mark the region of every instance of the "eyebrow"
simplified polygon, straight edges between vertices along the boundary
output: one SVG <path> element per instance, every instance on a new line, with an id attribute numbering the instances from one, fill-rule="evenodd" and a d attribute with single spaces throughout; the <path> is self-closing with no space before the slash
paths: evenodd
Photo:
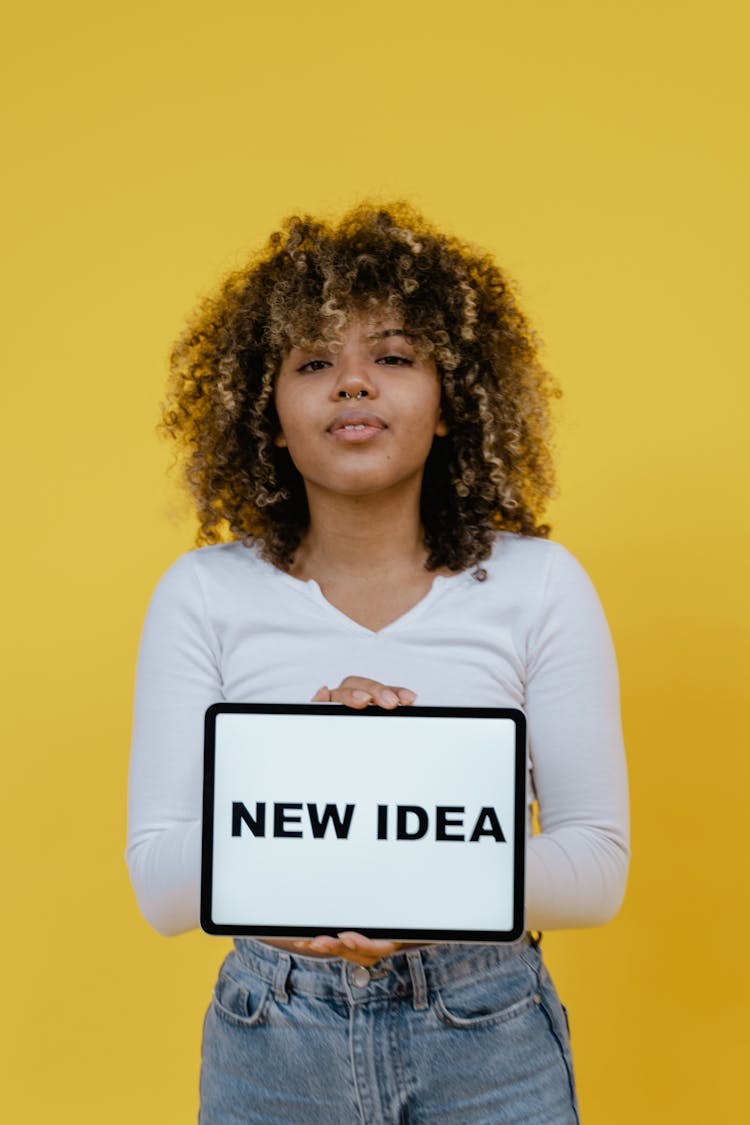
<path id="1" fill-rule="evenodd" d="M 417 333 L 409 332 L 405 329 L 397 328 L 392 329 L 387 329 L 380 332 L 368 334 L 367 339 L 370 340 L 378 340 L 384 338 L 395 336 L 401 336 L 408 340 L 414 339 Z"/>
<path id="2" fill-rule="evenodd" d="M 422 333 L 416 332 L 411 332 L 403 328 L 392 328 L 383 330 L 379 332 L 370 333 L 364 338 L 370 342 L 375 342 L 382 339 L 393 337 L 401 337 L 410 342 L 417 339 Z M 326 346 L 329 344 L 337 342 L 337 337 L 331 337 L 323 336 L 309 343 L 292 343 L 290 349 L 291 350 L 307 351 L 314 350 L 316 345 Z"/>

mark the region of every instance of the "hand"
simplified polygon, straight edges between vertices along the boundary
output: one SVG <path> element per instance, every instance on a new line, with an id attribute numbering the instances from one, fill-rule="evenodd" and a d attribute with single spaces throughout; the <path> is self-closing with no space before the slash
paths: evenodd
<path id="1" fill-rule="evenodd" d="M 382 958 L 394 953 L 401 947 L 401 943 L 382 940 L 368 939 L 363 935 L 353 931 L 345 931 L 334 937 L 323 934 L 312 939 L 295 941 L 295 946 L 302 954 L 309 952 L 341 958 L 369 968 Z"/>
<path id="2" fill-rule="evenodd" d="M 386 709 L 393 709 L 400 705 L 410 705 L 416 700 L 416 693 L 406 688 L 386 685 L 371 679 L 355 676 L 347 676 L 337 688 L 330 689 L 326 686 L 319 688 L 310 702 L 337 702 L 354 709 L 363 709 L 369 705 L 376 705 Z"/>

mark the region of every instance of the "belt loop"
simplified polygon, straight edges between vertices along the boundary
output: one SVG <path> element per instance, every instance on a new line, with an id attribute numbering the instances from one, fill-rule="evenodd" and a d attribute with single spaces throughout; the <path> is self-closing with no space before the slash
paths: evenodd
<path id="1" fill-rule="evenodd" d="M 542 941 L 543 933 L 539 931 L 530 931 L 529 934 L 530 943 L 534 949 L 538 948 Z"/>
<path id="2" fill-rule="evenodd" d="M 286 988 L 291 970 L 291 958 L 286 952 L 280 951 L 278 955 L 278 963 L 274 973 L 272 984 L 273 993 L 275 998 L 278 1002 L 285 1003 L 289 1002 L 289 995 Z"/>
<path id="3" fill-rule="evenodd" d="M 429 1006 L 428 991 L 421 954 L 418 949 L 407 951 L 406 955 L 413 991 L 413 1005 L 415 1010 L 426 1010 Z"/>

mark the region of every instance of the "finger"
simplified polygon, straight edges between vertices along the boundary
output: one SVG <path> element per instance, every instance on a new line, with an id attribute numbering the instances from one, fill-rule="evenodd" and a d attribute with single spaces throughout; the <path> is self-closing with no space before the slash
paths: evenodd
<path id="1" fill-rule="evenodd" d="M 330 935 L 320 935 L 312 939 L 303 939 L 295 941 L 295 946 L 302 954 L 311 953 L 331 957 L 337 957 L 352 963 L 370 968 L 383 958 L 399 949 L 399 943 L 369 939 L 358 933 L 351 931 L 343 934 L 344 940 Z"/>
<path id="2" fill-rule="evenodd" d="M 378 943 L 375 949 L 350 949 L 340 941 L 338 948 L 330 950 L 330 954 L 348 962 L 370 968 L 383 958 L 396 951 L 399 946 L 395 943 Z"/>
<path id="3" fill-rule="evenodd" d="M 312 698 L 310 702 L 329 702 L 331 699 L 331 693 L 327 686 L 320 687 Z"/>
<path id="4" fill-rule="evenodd" d="M 400 701 L 391 687 L 373 679 L 351 676 L 345 678 L 336 690 L 348 694 L 354 705 L 361 707 L 370 703 L 374 703 L 382 707 L 391 708 L 398 706 Z"/>
<path id="5" fill-rule="evenodd" d="M 377 953 L 369 954 L 362 952 L 352 952 L 347 950 L 342 946 L 340 952 L 335 955 L 348 962 L 368 968 L 375 966 L 386 954 Z"/>
<path id="6" fill-rule="evenodd" d="M 371 679 L 360 677 L 351 676 L 345 678 L 338 687 L 331 692 L 331 698 L 335 701 L 341 702 L 350 707 L 361 709 L 373 702 L 384 709 L 393 709 L 403 703 L 410 703 L 416 698 L 415 694 L 408 689 L 396 688 Z M 398 696 L 398 691 L 404 691 L 406 695 L 403 700 Z"/>
<path id="7" fill-rule="evenodd" d="M 397 944 L 389 940 L 383 939 L 370 939 L 360 933 L 352 931 L 346 931 L 338 934 L 338 938 L 343 946 L 350 951 L 383 957 L 397 948 Z"/>
<path id="8" fill-rule="evenodd" d="M 331 690 L 330 695 L 330 701 L 338 703 L 353 709 L 362 709 L 374 703 L 375 701 L 371 693 L 360 689 L 345 689 L 339 688 Z"/>
<path id="9" fill-rule="evenodd" d="M 311 940 L 307 939 L 298 939 L 293 942 L 295 948 L 302 954 L 307 953 L 311 951 Z"/>
<path id="10" fill-rule="evenodd" d="M 339 940 L 335 937 L 328 935 L 320 935 L 303 943 L 310 951 L 332 955 L 338 955 L 340 944 Z"/>
<path id="11" fill-rule="evenodd" d="M 295 942 L 295 946 L 301 954 L 309 953 L 329 957 L 337 957 L 355 964 L 370 967 L 376 963 L 384 954 L 379 951 L 370 951 L 350 950 L 341 942 L 335 938 L 327 936 L 317 938 L 306 941 L 302 940 Z"/>
<path id="12" fill-rule="evenodd" d="M 402 704 L 409 705 L 413 704 L 417 697 L 415 693 L 409 689 L 401 688 L 394 688 Z"/>

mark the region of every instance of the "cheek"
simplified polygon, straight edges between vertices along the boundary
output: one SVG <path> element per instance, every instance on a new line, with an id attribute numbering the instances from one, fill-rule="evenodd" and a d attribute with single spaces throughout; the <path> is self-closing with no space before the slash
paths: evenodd
<path id="1" fill-rule="evenodd" d="M 286 449 L 293 462 L 304 458 L 305 454 L 305 443 L 303 437 L 299 433 L 295 432 L 294 427 L 289 427 L 286 429 L 282 429 L 275 439 L 275 443 L 277 447 Z"/>
<path id="2" fill-rule="evenodd" d="M 320 450 L 313 448 L 312 432 L 309 422 L 297 411 L 282 413 L 279 417 L 279 432 L 273 441 L 278 448 L 286 449 L 293 464 L 300 472 L 314 459 L 319 456 Z"/>
<path id="3" fill-rule="evenodd" d="M 300 428 L 298 418 L 298 405 L 290 395 L 287 387 L 278 384 L 274 393 L 274 404 L 277 421 L 278 432 L 274 440 L 277 446 L 288 448 L 296 443 L 296 437 Z"/>
<path id="4" fill-rule="evenodd" d="M 430 393 L 421 398 L 418 402 L 412 403 L 409 413 L 409 429 L 415 435 L 423 436 L 430 439 L 444 427 L 440 415 L 440 395 L 439 390 L 435 393 Z"/>

